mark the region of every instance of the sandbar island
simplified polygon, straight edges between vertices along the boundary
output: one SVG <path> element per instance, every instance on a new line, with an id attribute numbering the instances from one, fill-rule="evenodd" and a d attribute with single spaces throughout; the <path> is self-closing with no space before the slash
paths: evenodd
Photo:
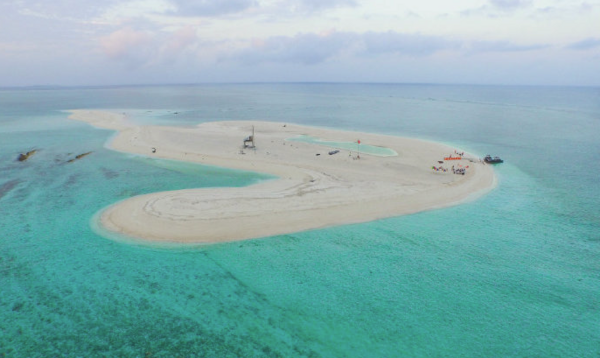
<path id="1" fill-rule="evenodd" d="M 192 128 L 130 124 L 123 113 L 93 110 L 72 110 L 69 118 L 119 132 L 109 145 L 115 150 L 166 159 L 172 159 L 271 174 L 278 178 L 241 188 L 203 188 L 154 193 L 133 197 L 106 208 L 100 215 L 100 224 L 107 230 L 122 235 L 151 242 L 204 244 L 265 237 L 352 223 L 359 223 L 454 205 L 481 196 L 493 188 L 496 182 L 493 169 L 467 153 L 457 160 L 443 161 L 456 150 L 441 144 L 410 138 L 309 127 L 292 124 L 260 121 L 235 121 L 202 123 Z M 331 142 L 355 143 L 360 139 L 361 145 L 388 148 L 398 155 L 382 156 L 361 153 L 345 149 L 331 155 L 332 148 L 313 142 L 289 140 L 301 136 L 308 136 Z M 254 128 L 255 148 L 243 148 L 243 141 Z M 464 169 L 461 175 L 456 175 L 449 169 L 453 166 Z"/>

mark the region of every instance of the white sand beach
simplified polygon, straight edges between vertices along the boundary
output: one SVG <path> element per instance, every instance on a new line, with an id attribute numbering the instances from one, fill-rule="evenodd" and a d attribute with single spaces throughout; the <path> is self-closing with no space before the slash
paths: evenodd
<path id="1" fill-rule="evenodd" d="M 158 242 L 189 243 L 212 243 L 257 238 L 345 224 L 364 222 L 454 205 L 481 196 L 494 187 L 495 178 L 492 166 L 466 159 L 446 161 L 442 165 L 446 168 L 460 165 L 467 170 L 465 176 L 431 169 L 456 149 L 441 144 L 409 138 L 308 127 L 291 124 L 256 121 L 236 121 L 203 123 L 191 128 L 155 126 L 139 126 L 128 123 L 125 114 L 91 110 L 73 110 L 70 117 L 98 127 L 116 130 L 118 134 L 110 144 L 112 149 L 153 157 L 179 160 L 272 174 L 279 178 L 240 188 L 207 188 L 162 192 L 133 197 L 107 208 L 100 216 L 101 225 L 108 230 L 131 237 Z M 361 153 L 360 159 L 355 159 L 357 153 L 343 150 L 333 156 L 327 153 L 333 149 L 316 144 L 285 140 L 300 135 L 308 135 L 330 141 L 355 142 L 360 139 L 362 145 L 382 146 L 395 150 L 398 156 L 380 157 Z M 242 149 L 243 139 L 252 133 L 254 125 L 256 149 Z"/>

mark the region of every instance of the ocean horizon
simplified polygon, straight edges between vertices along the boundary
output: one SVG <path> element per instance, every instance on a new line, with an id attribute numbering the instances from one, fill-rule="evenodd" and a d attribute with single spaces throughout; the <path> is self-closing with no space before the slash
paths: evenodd
<path id="1" fill-rule="evenodd" d="M 15 357 L 79 356 L 340 357 L 598 357 L 600 353 L 600 184 L 594 162 L 600 155 L 600 87 L 331 83 L 249 83 L 231 84 L 0 88 L 0 356 Z M 417 138 L 444 143 L 481 157 L 487 154 L 502 156 L 504 163 L 494 166 L 499 186 L 483 197 L 452 207 L 370 222 L 216 245 L 156 247 L 111 240 L 94 227 L 96 214 L 113 203 L 144 193 L 200 187 L 244 186 L 268 179 L 264 174 L 165 160 L 118 152 L 106 148 L 114 132 L 67 119 L 71 109 L 97 109 L 124 112 L 134 123 L 185 127 L 208 121 L 261 120 Z M 20 153 L 37 150 L 26 162 L 16 161 Z M 72 162 L 78 154 L 92 153 Z"/>

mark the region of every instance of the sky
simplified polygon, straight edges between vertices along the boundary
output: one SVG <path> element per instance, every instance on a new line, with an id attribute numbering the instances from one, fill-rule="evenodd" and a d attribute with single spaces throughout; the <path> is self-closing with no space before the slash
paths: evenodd
<path id="1" fill-rule="evenodd" d="M 226 0 L 0 0 L 0 87 L 48 85 L 71 86 L 264 82 L 346 82 L 600 86 L 600 0 Z"/>

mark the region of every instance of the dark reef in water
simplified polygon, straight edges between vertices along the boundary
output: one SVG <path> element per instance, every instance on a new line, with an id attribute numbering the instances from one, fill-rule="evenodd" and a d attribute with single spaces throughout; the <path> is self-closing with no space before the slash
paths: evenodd
<path id="1" fill-rule="evenodd" d="M 67 161 L 67 163 L 71 163 L 84 157 L 92 153 L 94 153 L 90 151 L 90 152 L 83 153 L 78 155 L 74 158 Z"/>
<path id="2" fill-rule="evenodd" d="M 7 182 L 1 185 L 0 186 L 0 199 L 4 196 L 22 181 L 18 179 L 16 179 Z"/>
<path id="3" fill-rule="evenodd" d="M 34 155 L 37 151 L 37 149 L 36 149 L 29 151 L 25 153 L 20 153 L 17 159 L 22 162 L 22 161 L 26 161 L 30 156 Z"/>

